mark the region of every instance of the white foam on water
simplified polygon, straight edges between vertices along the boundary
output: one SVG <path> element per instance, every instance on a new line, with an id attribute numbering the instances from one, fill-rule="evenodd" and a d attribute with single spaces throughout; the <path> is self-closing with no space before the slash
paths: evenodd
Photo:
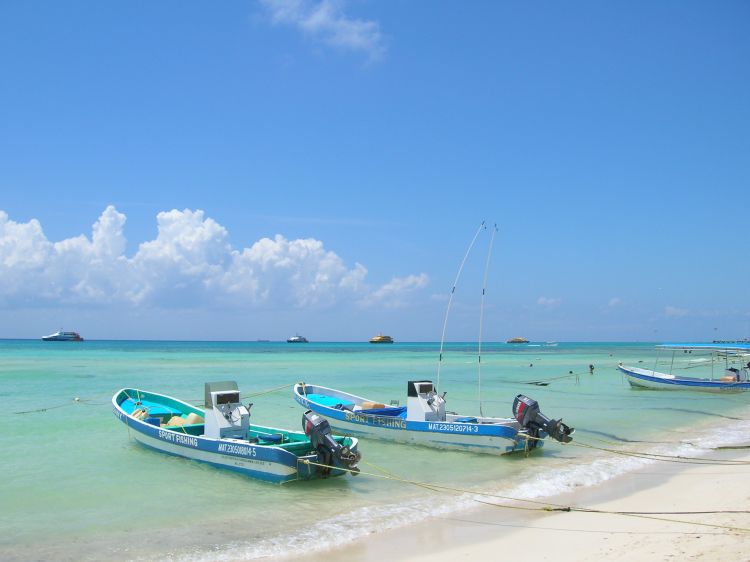
<path id="1" fill-rule="evenodd" d="M 247 542 L 236 541 L 212 549 L 178 553 L 164 558 L 176 562 L 222 562 L 255 560 L 265 558 L 290 556 L 341 547 L 366 536 L 418 523 L 434 517 L 442 516 L 477 507 L 476 498 L 499 503 L 497 496 L 538 500 L 551 497 L 580 488 L 600 485 L 614 478 L 659 462 L 653 457 L 628 456 L 598 450 L 594 456 L 577 463 L 567 459 L 548 459 L 555 462 L 537 464 L 539 470 L 522 482 L 511 484 L 500 482 L 492 489 L 468 493 L 451 496 L 425 491 L 425 497 L 396 504 L 362 507 L 344 514 L 322 520 L 308 527 Z M 729 420 L 722 426 L 705 426 L 695 431 L 688 440 L 675 444 L 632 444 L 618 450 L 655 455 L 694 457 L 708 456 L 715 447 L 747 443 L 750 432 L 750 420 Z"/>

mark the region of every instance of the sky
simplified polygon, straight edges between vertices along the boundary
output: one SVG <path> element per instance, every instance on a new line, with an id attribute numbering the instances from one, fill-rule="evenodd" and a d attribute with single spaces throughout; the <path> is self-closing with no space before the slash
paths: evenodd
<path id="1" fill-rule="evenodd" d="M 750 207 L 747 200 L 750 183 L 750 6 L 747 2 L 641 1 L 427 1 L 326 0 L 59 2 L 7 0 L 0 9 L 0 338 L 37 338 L 60 329 L 76 330 L 89 339 L 279 340 L 298 333 L 313 341 L 363 341 L 381 332 L 399 341 L 439 341 L 453 284 L 447 341 L 502 341 L 518 335 L 537 341 L 701 341 L 750 337 Z M 459 268 L 476 233 L 476 241 L 455 284 Z"/>

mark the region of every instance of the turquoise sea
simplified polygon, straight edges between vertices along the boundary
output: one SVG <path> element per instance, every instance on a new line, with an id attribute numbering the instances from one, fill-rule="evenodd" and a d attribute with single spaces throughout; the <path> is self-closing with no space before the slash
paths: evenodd
<path id="1" fill-rule="evenodd" d="M 303 410 L 292 399 L 291 384 L 303 381 L 342 389 L 386 402 L 405 399 L 408 379 L 436 379 L 438 343 L 398 343 L 391 345 L 344 343 L 90 341 L 79 343 L 0 340 L 0 402 L 2 466 L 0 525 L 0 560 L 250 560 L 343 544 L 365 535 L 465 509 L 475 504 L 465 489 L 525 498 L 544 498 L 582 486 L 594 486 L 655 461 L 618 455 L 606 449 L 694 455 L 707 454 L 709 447 L 746 442 L 749 428 L 750 396 L 631 390 L 616 368 L 618 362 L 654 364 L 652 343 L 482 344 L 482 402 L 485 415 L 510 416 L 514 395 L 524 393 L 539 401 L 543 413 L 577 428 L 574 442 L 597 446 L 597 450 L 551 442 L 530 456 L 497 457 L 361 440 L 363 475 L 277 486 L 143 448 L 130 439 L 127 428 L 112 415 L 111 396 L 123 386 L 152 390 L 201 404 L 205 380 L 237 380 L 244 399 L 255 402 L 250 414 L 256 423 L 300 429 Z M 464 414 L 478 414 L 476 344 L 447 344 L 441 370 L 440 391 L 447 391 L 447 409 Z M 457 491 L 441 492 L 363 473 L 383 474 L 382 469 L 399 478 L 453 487 Z"/>

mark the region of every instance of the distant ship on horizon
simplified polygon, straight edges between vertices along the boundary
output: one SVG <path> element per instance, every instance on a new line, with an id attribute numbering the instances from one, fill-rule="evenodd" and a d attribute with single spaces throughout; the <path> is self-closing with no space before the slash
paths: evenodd
<path id="1" fill-rule="evenodd" d="M 522 337 L 515 337 L 510 339 L 505 343 L 516 344 L 525 343 L 529 343 L 529 340 Z"/>
<path id="2" fill-rule="evenodd" d="M 305 337 L 298 334 L 297 335 L 290 337 L 286 340 L 288 344 L 289 343 L 308 343 L 308 341 Z"/>
<path id="3" fill-rule="evenodd" d="M 379 334 L 380 335 L 375 336 L 369 340 L 369 343 L 394 343 L 394 341 L 392 337 L 391 336 Z"/>
<path id="4" fill-rule="evenodd" d="M 42 341 L 77 341 L 79 342 L 84 340 L 79 333 L 72 331 L 58 331 L 57 333 L 41 337 Z"/>

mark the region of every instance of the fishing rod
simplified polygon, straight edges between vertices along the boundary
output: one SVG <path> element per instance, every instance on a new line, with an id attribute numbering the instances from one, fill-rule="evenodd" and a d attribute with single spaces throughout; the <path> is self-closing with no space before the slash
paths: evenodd
<path id="1" fill-rule="evenodd" d="M 485 266 L 481 298 L 478 343 L 478 396 L 480 416 L 484 416 L 482 407 L 481 390 L 481 355 L 482 345 L 483 323 L 485 297 L 490 261 L 495 235 L 499 229 L 495 223 L 490 240 Z"/>
<path id="2" fill-rule="evenodd" d="M 442 332 L 440 345 L 439 358 L 437 373 L 437 382 L 435 388 L 436 393 L 439 389 L 440 385 L 440 376 L 445 336 L 449 314 L 454 294 L 465 263 L 481 231 L 486 228 L 485 221 L 482 221 L 469 246 L 464 256 L 459 268 L 450 293 L 448 304 L 446 310 Z"/>

